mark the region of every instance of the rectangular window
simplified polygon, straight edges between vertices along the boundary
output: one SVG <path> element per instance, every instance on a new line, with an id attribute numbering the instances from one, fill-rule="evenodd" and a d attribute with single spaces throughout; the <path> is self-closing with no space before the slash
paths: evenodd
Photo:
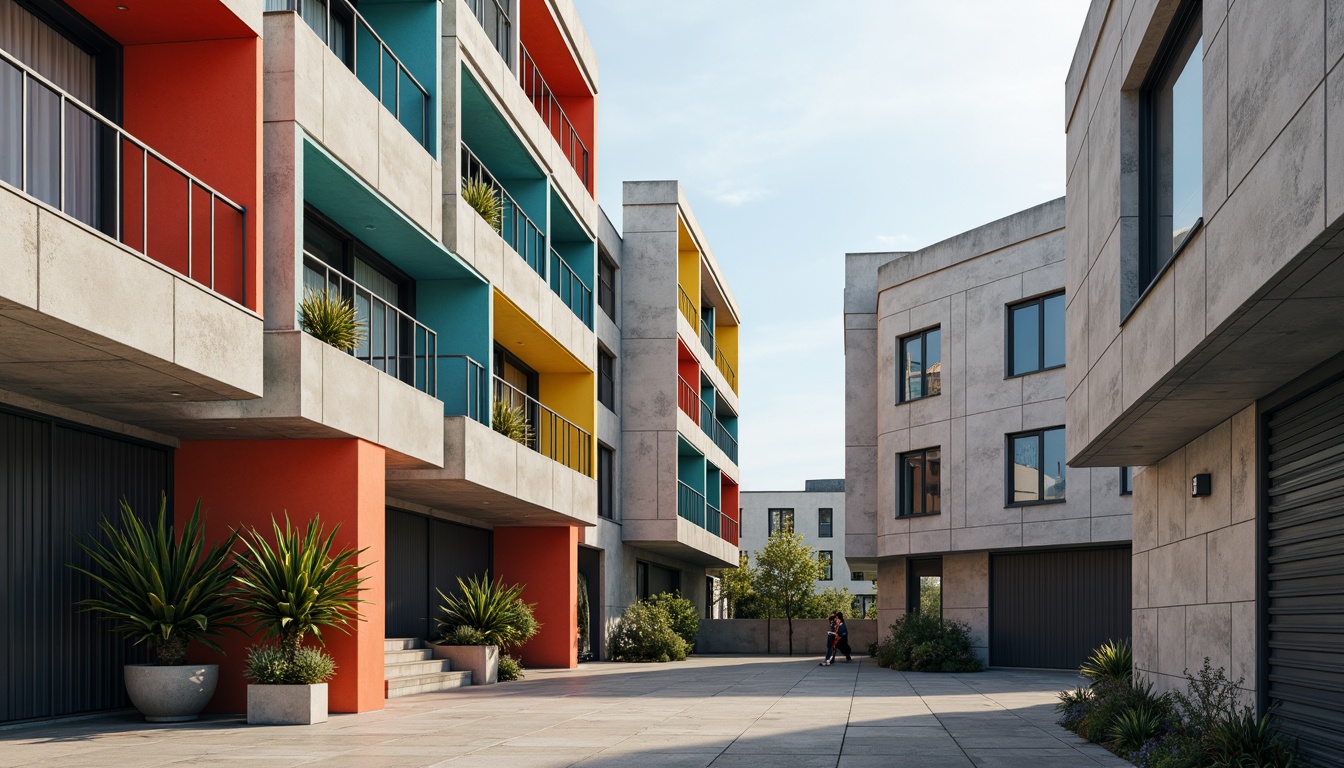
<path id="1" fill-rule="evenodd" d="M 1010 488 L 1007 501 L 1008 506 L 1061 502 L 1065 500 L 1066 467 L 1065 462 L 1065 432 L 1063 426 L 1012 435 L 1008 438 L 1009 462 L 1007 470 L 1009 476 Z"/>
<path id="2" fill-rule="evenodd" d="M 907 591 L 907 612 L 942 617 L 941 586 L 941 558 L 908 560 Z"/>
<path id="3" fill-rule="evenodd" d="M 823 538 L 828 538 L 833 537 L 833 508 L 820 508 L 818 511 L 818 537 Z"/>
<path id="4" fill-rule="evenodd" d="M 1132 495 L 1133 489 L 1132 480 L 1133 476 L 1132 467 L 1120 467 L 1119 495 L 1123 496 Z"/>
<path id="5" fill-rule="evenodd" d="M 931 448 L 899 455 L 897 462 L 897 482 L 898 494 L 897 517 L 940 514 L 940 448 Z"/>
<path id="6" fill-rule="evenodd" d="M 598 305 L 606 313 L 608 317 L 615 321 L 615 283 L 616 265 L 602 254 L 599 258 L 598 273 Z"/>
<path id="7" fill-rule="evenodd" d="M 851 572 L 851 581 L 861 581 L 865 580 L 863 572 Z"/>
<path id="8" fill-rule="evenodd" d="M 825 581 L 829 581 L 833 580 L 833 551 L 823 550 L 818 552 L 818 559 L 822 566 L 823 573 L 820 580 Z"/>
<path id="9" fill-rule="evenodd" d="M 614 451 L 603 445 L 599 445 L 597 451 L 598 512 L 600 517 L 607 519 L 614 519 Z"/>
<path id="10" fill-rule="evenodd" d="M 614 371 L 616 358 L 599 347 L 598 354 L 598 387 L 597 391 L 598 401 L 609 410 L 615 413 L 614 380 Z"/>
<path id="11" fill-rule="evenodd" d="M 1059 293 L 1012 305 L 1008 309 L 1008 376 L 1015 376 L 1038 371 L 1061 367 L 1065 364 L 1065 294 Z"/>
<path id="12" fill-rule="evenodd" d="M 771 508 L 769 511 L 769 527 L 768 534 L 772 535 L 777 532 L 790 533 L 794 533 L 794 510 L 790 508 Z"/>
<path id="13" fill-rule="evenodd" d="M 936 327 L 898 339 L 900 359 L 898 403 L 940 394 L 941 353 L 940 328 Z"/>
<path id="14" fill-rule="evenodd" d="M 1145 289 L 1159 276 L 1202 223 L 1203 143 L 1202 11 L 1200 2 L 1187 2 L 1180 10 L 1153 68 L 1140 93 L 1141 243 L 1140 286 Z"/>

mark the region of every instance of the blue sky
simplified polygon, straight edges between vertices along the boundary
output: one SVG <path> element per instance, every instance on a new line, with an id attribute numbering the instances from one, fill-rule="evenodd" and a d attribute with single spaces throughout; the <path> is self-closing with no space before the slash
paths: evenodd
<path id="1" fill-rule="evenodd" d="M 599 202 L 620 228 L 622 180 L 678 179 L 742 308 L 741 455 L 745 490 L 800 489 L 807 478 L 844 477 L 842 305 L 844 252 L 916 249 L 1064 193 L 1064 80 L 1085 17 L 1087 0 L 863 0 L 834 4 L 788 0 L 575 0 L 599 59 Z"/>

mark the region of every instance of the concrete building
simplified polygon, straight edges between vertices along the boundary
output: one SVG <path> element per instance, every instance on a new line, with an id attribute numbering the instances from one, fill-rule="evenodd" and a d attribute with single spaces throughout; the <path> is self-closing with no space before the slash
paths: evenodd
<path id="1" fill-rule="evenodd" d="M 854 615 L 861 618 L 876 603 L 875 584 L 877 571 L 852 570 L 846 555 L 845 481 L 841 479 L 805 480 L 803 491 L 753 491 L 741 493 L 741 527 L 740 547 L 743 552 L 753 553 L 762 549 L 776 529 L 800 534 L 805 545 L 816 549 L 819 558 L 827 567 L 828 574 L 814 584 L 818 591 L 830 588 L 845 589 L 855 596 Z"/>
<path id="2" fill-rule="evenodd" d="M 1307 753 L 1330 764 L 1344 751 L 1344 492 L 1341 482 L 1344 342 L 1338 328 L 1344 305 L 1344 154 L 1334 126 L 1344 117 L 1344 7 L 1334 2 L 1116 2 L 1092 0 L 1067 81 L 1064 114 L 1067 131 L 1068 457 L 1073 467 L 1136 466 L 1133 501 L 1133 622 L 1136 669 L 1166 690 L 1205 659 L 1243 681 L 1248 697 L 1300 737 Z"/>
<path id="3" fill-rule="evenodd" d="M 1065 433 L 1074 428 L 1065 415 L 1065 204 L 1061 198 L 913 252 L 848 255 L 845 294 L 846 415 L 845 552 L 852 570 L 877 571 L 879 628 L 911 610 L 940 610 L 943 617 L 968 622 L 981 659 L 994 666 L 1074 667 L 1101 641 L 1129 636 L 1129 500 L 1122 495 L 1120 470 L 1064 468 Z"/>

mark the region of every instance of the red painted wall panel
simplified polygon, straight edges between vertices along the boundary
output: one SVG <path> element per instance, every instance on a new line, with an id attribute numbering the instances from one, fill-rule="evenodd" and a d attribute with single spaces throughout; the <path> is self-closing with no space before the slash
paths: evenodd
<path id="1" fill-rule="evenodd" d="M 521 660 L 526 667 L 574 668 L 577 664 L 577 603 L 578 529 L 573 527 L 542 528 L 496 528 L 494 532 L 494 574 L 509 584 L 520 583 L 525 585 L 523 596 L 526 602 L 537 604 L 535 614 L 542 626 L 538 635 L 521 649 Z"/>

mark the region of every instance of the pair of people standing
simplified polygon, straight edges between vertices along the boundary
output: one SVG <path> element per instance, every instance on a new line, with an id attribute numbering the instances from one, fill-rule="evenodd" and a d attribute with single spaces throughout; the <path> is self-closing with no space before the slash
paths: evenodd
<path id="1" fill-rule="evenodd" d="M 852 652 L 848 642 L 848 631 L 842 613 L 833 613 L 828 617 L 829 627 L 827 638 L 827 646 L 826 659 L 819 665 L 824 666 L 832 665 L 838 653 L 843 653 L 845 657 L 844 661 L 847 663 L 851 661 Z"/>

